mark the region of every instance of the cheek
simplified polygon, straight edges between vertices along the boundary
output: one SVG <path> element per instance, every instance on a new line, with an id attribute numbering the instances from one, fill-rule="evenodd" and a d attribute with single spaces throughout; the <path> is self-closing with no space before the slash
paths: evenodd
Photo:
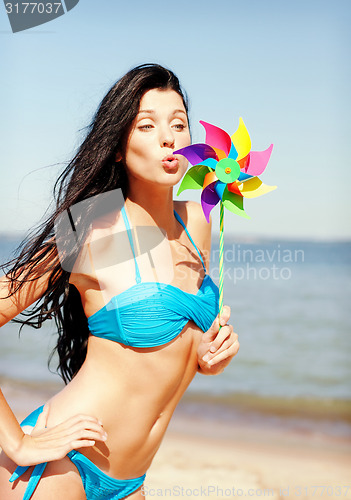
<path id="1" fill-rule="evenodd" d="M 131 141 L 128 145 L 125 158 L 127 166 L 133 168 L 133 166 L 136 167 L 139 161 L 145 161 L 148 157 L 148 148 L 146 143 L 145 145 L 143 139 L 136 141 Z"/>

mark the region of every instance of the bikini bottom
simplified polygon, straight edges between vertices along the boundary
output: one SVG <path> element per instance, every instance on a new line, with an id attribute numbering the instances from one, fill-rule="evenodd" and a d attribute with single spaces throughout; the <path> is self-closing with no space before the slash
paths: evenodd
<path id="1" fill-rule="evenodd" d="M 115 500 L 123 498 L 135 491 L 143 484 L 146 474 L 139 477 L 125 480 L 121 480 L 112 478 L 103 472 L 90 460 L 78 451 L 72 450 L 67 455 L 77 468 L 82 480 L 87 500 Z M 23 500 L 30 500 L 48 462 L 36 465 L 33 470 L 24 495 Z M 21 424 L 21 426 L 29 426 L 34 427 L 40 414 L 44 410 L 42 406 L 30 414 Z M 10 483 L 16 481 L 29 467 L 18 466 L 10 479 Z"/>

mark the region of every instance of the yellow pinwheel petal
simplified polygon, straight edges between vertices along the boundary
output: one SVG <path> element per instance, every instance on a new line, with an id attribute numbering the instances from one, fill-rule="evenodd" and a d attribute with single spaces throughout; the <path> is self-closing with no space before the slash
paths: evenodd
<path id="1" fill-rule="evenodd" d="M 235 133 L 231 137 L 231 138 L 238 153 L 237 161 L 247 156 L 251 149 L 251 141 L 250 136 L 247 130 L 242 118 L 240 116 L 239 120 L 239 124 L 238 128 Z"/>
<path id="2" fill-rule="evenodd" d="M 254 177 L 246 181 L 239 185 L 239 189 L 245 198 L 253 198 L 258 197 L 267 193 L 277 188 L 277 186 L 270 186 L 262 183 L 262 181 L 258 177 Z"/>

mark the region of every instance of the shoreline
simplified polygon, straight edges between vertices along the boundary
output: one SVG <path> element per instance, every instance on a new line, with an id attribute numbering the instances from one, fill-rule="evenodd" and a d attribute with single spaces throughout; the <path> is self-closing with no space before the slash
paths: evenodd
<path id="1" fill-rule="evenodd" d="M 218 421 L 225 425 L 232 422 L 240 422 L 244 426 L 260 427 L 266 430 L 280 428 L 306 434 L 316 432 L 341 438 L 351 438 L 351 401 L 347 400 L 327 399 L 309 399 L 301 397 L 285 398 L 244 393 L 235 393 L 228 395 L 216 395 L 188 390 L 183 396 L 175 411 L 176 416 L 191 419 L 201 415 L 203 421 Z M 39 383 L 0 377 L 0 385 L 14 412 L 25 416 L 33 410 L 44 403 L 64 387 L 64 383 L 58 379 L 49 382 Z"/>

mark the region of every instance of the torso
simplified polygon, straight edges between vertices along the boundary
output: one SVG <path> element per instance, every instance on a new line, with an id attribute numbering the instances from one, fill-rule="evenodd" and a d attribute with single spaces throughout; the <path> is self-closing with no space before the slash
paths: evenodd
<path id="1" fill-rule="evenodd" d="M 99 444 L 91 448 L 86 448 L 79 450 L 105 472 L 113 477 L 124 479 L 139 476 L 146 472 L 159 446 L 175 407 L 197 371 L 197 347 L 203 332 L 190 320 L 180 334 L 172 341 L 158 347 L 139 349 L 97 337 L 89 336 L 87 358 L 78 374 L 65 388 L 50 401 L 50 410 L 49 425 L 54 425 L 77 413 L 94 415 L 101 420 L 108 435 L 107 444 Z M 179 239 L 170 242 L 174 268 L 173 284 L 190 293 L 195 293 L 200 288 L 204 273 L 200 259 L 184 231 L 180 229 Z M 72 274 L 70 280 L 80 292 L 84 309 L 87 317 L 93 314 L 106 303 L 106 296 L 100 290 L 101 282 L 109 284 L 108 277 L 112 274 L 110 269 L 105 272 Z M 201 251 L 203 243 L 203 229 L 196 218 L 191 215 L 187 202 L 174 202 L 174 207 L 185 223 L 192 237 Z M 134 271 L 121 273 L 126 277 L 117 293 L 134 283 L 128 284 L 129 275 L 134 278 Z M 178 248 L 182 248 L 180 260 Z"/>

